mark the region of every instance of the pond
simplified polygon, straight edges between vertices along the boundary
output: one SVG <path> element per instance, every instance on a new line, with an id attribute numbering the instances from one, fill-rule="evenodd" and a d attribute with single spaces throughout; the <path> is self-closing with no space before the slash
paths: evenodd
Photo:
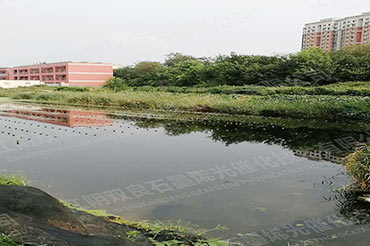
<path id="1" fill-rule="evenodd" d="M 221 225 L 229 230 L 216 230 L 210 234 L 240 245 L 349 245 L 368 245 L 370 228 L 369 221 L 369 206 L 354 201 L 352 193 L 342 188 L 352 183 L 343 164 L 345 156 L 350 153 L 359 145 L 370 140 L 369 125 L 359 122 L 327 122 L 272 118 L 235 117 L 224 115 L 153 112 L 142 113 L 134 112 L 115 112 L 70 108 L 55 108 L 38 105 L 11 104 L 3 102 L 0 106 L 0 173 L 19 173 L 25 176 L 31 185 L 39 188 L 60 199 L 87 209 L 101 209 L 131 220 L 169 221 L 187 223 L 211 229 Z"/>

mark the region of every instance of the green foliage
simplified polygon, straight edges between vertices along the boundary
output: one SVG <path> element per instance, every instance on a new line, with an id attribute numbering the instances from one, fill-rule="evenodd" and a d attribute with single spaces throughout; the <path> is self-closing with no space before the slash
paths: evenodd
<path id="1" fill-rule="evenodd" d="M 12 185 L 25 186 L 26 184 L 24 177 L 17 175 L 0 175 L 0 185 Z"/>
<path id="2" fill-rule="evenodd" d="M 89 93 L 71 92 L 46 92 L 27 94 L 22 93 L 14 95 L 14 98 L 21 99 L 25 96 L 33 101 L 45 101 L 51 103 L 85 106 L 115 107 L 120 109 L 139 110 L 156 110 L 177 111 L 222 113 L 243 115 L 266 116 L 301 118 L 308 118 L 333 119 L 342 120 L 351 119 L 370 120 L 370 101 L 368 97 L 354 96 L 347 96 L 346 93 L 336 88 L 324 87 L 305 91 L 305 88 L 294 87 L 268 88 L 249 88 L 247 95 L 226 94 L 192 93 L 176 93 L 156 91 L 126 91 L 115 93 L 103 91 L 97 91 Z M 335 94 L 339 94 L 344 93 L 344 95 L 339 96 Z M 249 94 L 259 94 L 257 95 L 248 95 Z"/>
<path id="3" fill-rule="evenodd" d="M 81 92 L 85 92 L 89 91 L 89 87 L 81 87 L 67 86 L 63 86 L 61 87 L 57 87 L 56 90 L 59 91 L 66 91 Z"/>
<path id="4" fill-rule="evenodd" d="M 202 229 L 195 225 L 193 225 L 189 222 L 184 224 L 181 220 L 174 222 L 166 222 L 158 221 L 154 223 L 150 223 L 147 221 L 129 221 L 118 216 L 113 215 L 101 210 L 87 210 L 76 208 L 72 205 L 65 202 L 61 201 L 63 205 L 69 208 L 78 210 L 95 216 L 104 218 L 115 223 L 129 226 L 132 230 L 125 233 L 129 241 L 135 242 L 138 236 L 142 233 L 146 236 L 153 245 L 158 246 L 183 246 L 187 245 L 200 246 L 226 246 L 227 242 L 212 238 L 203 238 L 204 235 L 214 231 L 223 231 L 228 229 L 226 227 L 219 225 L 213 229 Z"/>
<path id="5" fill-rule="evenodd" d="M 132 67 L 127 67 L 115 70 L 115 76 L 122 79 L 122 83 L 135 87 L 140 86 L 183 86 L 188 87 L 192 86 L 243 85 L 266 85 L 270 86 L 293 85 L 303 85 L 307 86 L 328 84 L 340 81 L 370 81 L 370 45 L 351 46 L 336 52 L 325 52 L 318 48 L 314 48 L 286 56 L 260 56 L 240 55 L 233 53 L 227 56 L 218 56 L 214 58 L 197 58 L 176 53 L 173 53 L 167 56 L 163 64 L 156 62 L 142 62 Z"/>
<path id="6" fill-rule="evenodd" d="M 134 242 L 136 240 L 136 236 L 141 233 L 138 231 L 128 231 L 130 232 L 126 232 L 126 235 L 128 239 L 129 240 Z"/>
<path id="7" fill-rule="evenodd" d="M 14 239 L 9 236 L 3 235 L 5 234 L 0 234 L 0 246 L 19 246 L 19 244 L 17 244 L 14 240 Z"/>
<path id="8" fill-rule="evenodd" d="M 360 148 L 355 152 L 347 157 L 347 168 L 350 173 L 354 178 L 356 182 L 356 184 L 359 190 L 363 191 L 368 192 L 370 191 L 370 146 L 364 146 Z"/>
<path id="9" fill-rule="evenodd" d="M 105 86 L 103 87 L 108 88 L 116 92 L 119 91 L 124 91 L 128 89 L 129 87 L 125 81 L 121 78 L 117 77 L 114 77 L 108 81 L 105 85 Z"/>
<path id="10" fill-rule="evenodd" d="M 120 78 L 122 83 L 126 85 L 135 86 L 155 85 L 158 78 L 158 75 L 163 67 L 160 63 L 156 62 L 141 62 L 132 67 L 128 66 L 123 68 L 117 69 L 114 72 L 115 77 Z M 107 86 L 109 89 L 109 83 L 112 82 L 117 84 L 113 88 L 119 88 L 118 84 L 119 80 L 114 80 L 112 81 L 108 81 Z"/>
<path id="11" fill-rule="evenodd" d="M 302 81 L 306 82 L 310 85 L 317 84 L 326 84 L 334 82 L 333 77 L 333 62 L 330 53 L 325 52 L 319 48 L 312 48 L 312 49 L 300 52 L 296 54 L 291 55 L 288 61 L 291 67 L 290 78 L 296 81 Z"/>
<path id="12" fill-rule="evenodd" d="M 182 62 L 174 64 L 166 69 L 162 69 L 162 73 L 158 75 L 160 85 L 186 86 L 193 86 L 202 83 L 202 72 L 204 68 L 203 63 L 197 60 L 187 60 Z"/>
<path id="13" fill-rule="evenodd" d="M 370 80 L 370 45 L 355 45 L 357 46 L 352 46 L 344 48 L 343 49 L 332 54 L 334 71 L 334 76 L 336 80 L 347 81 L 345 80 L 352 81 L 363 81 Z"/>
<path id="14" fill-rule="evenodd" d="M 12 97 L 14 99 L 18 99 L 29 100 L 33 98 L 32 94 L 30 93 L 21 93 L 19 94 L 18 94 Z"/>

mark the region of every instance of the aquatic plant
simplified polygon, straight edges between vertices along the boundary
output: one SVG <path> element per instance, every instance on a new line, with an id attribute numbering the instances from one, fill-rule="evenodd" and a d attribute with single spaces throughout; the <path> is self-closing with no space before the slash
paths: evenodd
<path id="1" fill-rule="evenodd" d="M 370 146 L 362 146 L 355 152 L 347 157 L 346 161 L 346 165 L 348 170 L 353 177 L 356 183 L 357 188 L 361 191 L 368 192 L 370 191 Z"/>

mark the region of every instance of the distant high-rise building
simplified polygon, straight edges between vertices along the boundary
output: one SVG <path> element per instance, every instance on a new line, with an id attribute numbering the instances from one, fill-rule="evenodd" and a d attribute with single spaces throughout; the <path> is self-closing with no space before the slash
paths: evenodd
<path id="1" fill-rule="evenodd" d="M 362 44 L 370 44 L 370 11 L 357 16 L 353 16 L 340 19 L 332 18 L 328 19 L 324 19 L 320 21 L 306 24 L 303 29 L 302 46 L 302 50 L 306 50 L 314 47 L 318 47 L 325 51 L 336 51 L 346 46 Z"/>

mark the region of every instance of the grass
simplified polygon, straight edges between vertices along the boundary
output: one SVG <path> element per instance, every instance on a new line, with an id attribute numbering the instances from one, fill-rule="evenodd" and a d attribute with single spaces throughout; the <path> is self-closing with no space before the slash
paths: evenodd
<path id="1" fill-rule="evenodd" d="M 220 225 L 215 228 L 209 230 L 200 228 L 197 226 L 190 223 L 184 223 L 180 220 L 175 222 L 167 222 L 157 221 L 153 223 L 146 221 L 130 221 L 118 216 L 110 214 L 103 210 L 88 210 L 77 208 L 74 205 L 61 201 L 63 205 L 69 208 L 84 212 L 110 221 L 118 224 L 125 225 L 133 229 L 133 230 L 126 233 L 127 238 L 131 241 L 135 241 L 136 236 L 141 232 L 156 246 L 179 246 L 183 245 L 206 246 L 226 246 L 228 242 L 213 238 L 205 238 L 204 235 L 216 231 L 222 231 L 228 229 Z"/>
<path id="2" fill-rule="evenodd" d="M 260 96 L 197 94 L 177 94 L 166 92 L 121 92 L 117 93 L 97 92 L 92 93 L 72 92 L 35 92 L 33 93 L 20 93 L 13 96 L 13 99 L 24 100 L 35 102 L 45 102 L 53 104 L 83 106 L 96 107 L 96 106 L 111 107 L 126 110 L 153 110 L 176 111 L 201 112 L 243 115 L 287 117 L 296 118 L 343 119 L 351 119 L 370 120 L 370 100 L 368 97 L 352 96 L 340 96 L 322 95 L 318 96 L 310 95 L 278 95 Z"/>
<path id="3" fill-rule="evenodd" d="M 1 234 L 0 235 L 0 246 L 19 246 L 19 244 L 14 241 L 14 239 L 9 236 L 8 236 Z"/>
<path id="4" fill-rule="evenodd" d="M 241 115 L 266 116 L 280 117 L 343 120 L 341 119 L 370 120 L 370 82 L 349 82 L 315 87 L 279 87 L 245 86 L 234 87 L 230 86 L 211 87 L 207 88 L 187 87 L 151 87 L 129 88 L 125 91 L 115 92 L 105 88 L 91 87 L 87 88 L 75 87 L 37 87 L 0 90 L 0 96 L 5 96 L 26 102 L 34 102 L 50 104 L 114 108 L 122 110 L 152 110 L 182 112 L 199 112 Z"/>
<path id="5" fill-rule="evenodd" d="M 344 82 L 340 83 L 321 86 L 306 87 L 300 86 L 284 86 L 274 87 L 254 86 L 250 85 L 244 86 L 226 86 L 204 87 L 156 87 L 146 86 L 134 88 L 128 88 L 125 90 L 144 91 L 150 92 L 157 91 L 180 93 L 192 93 L 229 94 L 254 95 L 273 95 L 277 94 L 282 95 L 333 95 L 366 96 L 370 96 L 370 82 Z"/>
<path id="6" fill-rule="evenodd" d="M 133 92 L 160 92 L 181 93 L 192 94 L 190 93 L 201 94 L 224 94 L 228 95 L 232 94 L 241 95 L 258 95 L 262 96 L 271 95 L 332 95 L 340 96 L 342 95 L 355 96 L 370 96 L 370 82 L 341 82 L 341 83 L 319 86 L 306 87 L 302 86 L 286 86 L 270 87 L 250 85 L 240 86 L 225 86 L 203 87 L 176 87 L 172 86 L 168 87 L 155 87 L 151 86 L 135 87 L 125 87 L 124 91 Z M 99 92 L 97 91 L 113 92 L 107 88 L 95 87 L 59 87 L 37 86 L 32 87 L 26 87 L 14 89 L 0 89 L 0 97 L 9 97 L 22 92 L 50 92 L 54 91 L 67 92 Z"/>
<path id="7" fill-rule="evenodd" d="M 25 186 L 26 184 L 26 183 L 23 176 L 17 175 L 9 175 L 11 176 L 5 175 L 0 175 L 0 185 L 8 185 Z"/>
<path id="8" fill-rule="evenodd" d="M 366 192 L 370 192 L 370 146 L 364 146 L 360 148 L 355 152 L 347 157 L 346 164 L 348 170 L 354 179 L 355 181 L 356 186 L 359 191 Z"/>

